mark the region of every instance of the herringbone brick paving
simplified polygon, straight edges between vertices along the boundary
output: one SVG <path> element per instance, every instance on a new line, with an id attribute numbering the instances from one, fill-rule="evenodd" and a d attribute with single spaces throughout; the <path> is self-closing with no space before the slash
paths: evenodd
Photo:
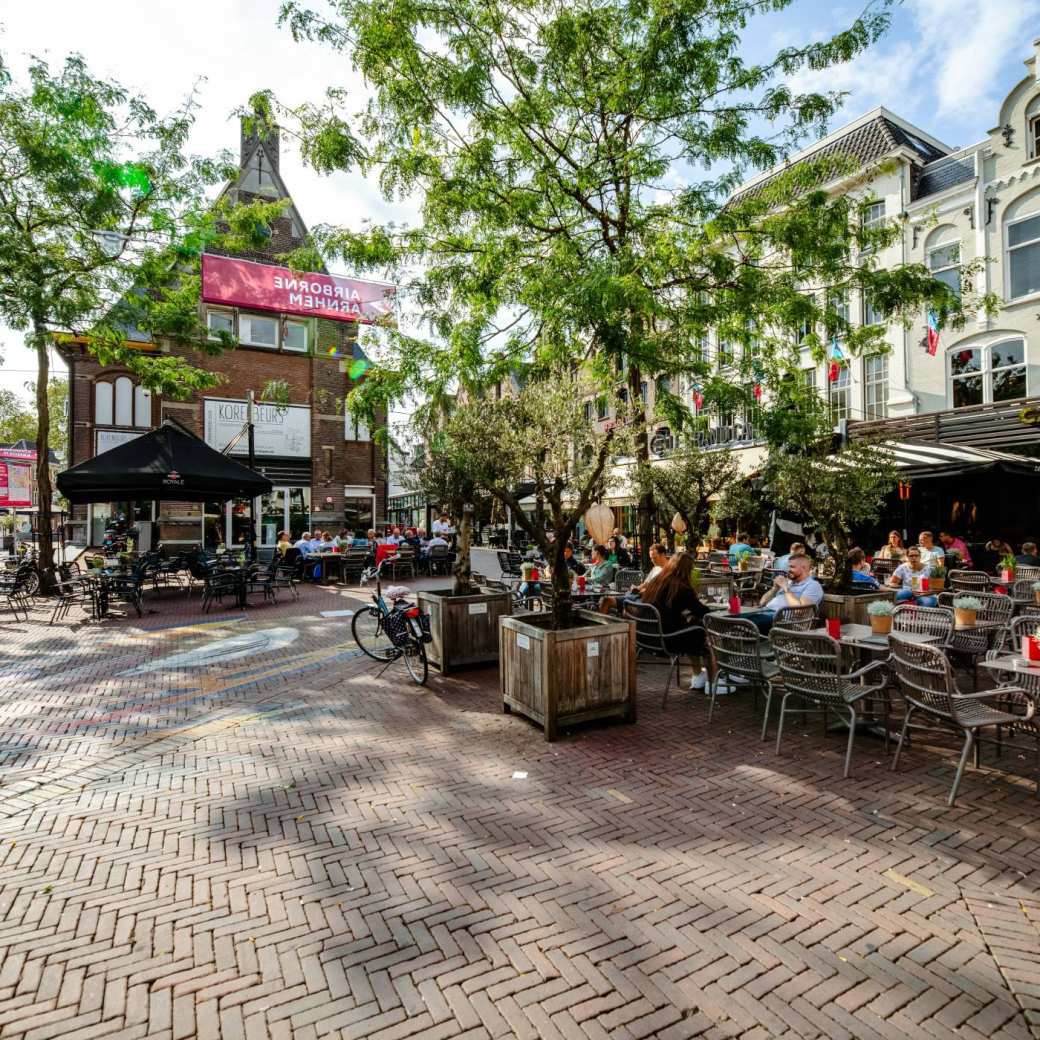
<path id="1" fill-rule="evenodd" d="M 943 804 L 953 768 L 951 744 L 917 741 L 894 776 L 879 742 L 858 741 L 851 779 L 839 778 L 843 740 L 812 724 L 794 728 L 781 757 L 759 741 L 751 697 L 727 698 L 709 728 L 703 697 L 681 694 L 660 710 L 660 668 L 642 671 L 639 724 L 590 726 L 548 746 L 530 723 L 500 713 L 494 672 L 471 672 L 418 689 L 354 656 L 344 618 L 321 619 L 317 611 L 357 605 L 343 594 L 308 589 L 300 603 L 204 617 L 195 605 L 167 603 L 143 620 L 48 627 L 41 611 L 27 624 L 5 623 L 0 672 L 0 1040 L 123 1038 L 529 1037 L 533 1038 L 740 1037 L 1039 1037 L 1040 1026 L 1040 805 L 1026 781 L 988 770 L 969 772 L 955 810 Z M 225 649 L 208 663 L 172 656 L 216 644 Z M 257 633 L 287 630 L 293 640 L 268 647 Z M 254 648 L 234 658 L 236 636 Z"/>

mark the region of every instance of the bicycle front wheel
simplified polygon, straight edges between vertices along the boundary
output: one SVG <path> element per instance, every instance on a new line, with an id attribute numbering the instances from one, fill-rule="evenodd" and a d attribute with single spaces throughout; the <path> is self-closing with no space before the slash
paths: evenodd
<path id="1" fill-rule="evenodd" d="M 351 621 L 352 634 L 360 649 L 368 656 L 378 661 L 387 662 L 392 661 L 399 652 L 392 643 L 385 629 L 381 612 L 374 606 L 365 606 L 355 613 Z"/>
<path id="2" fill-rule="evenodd" d="M 424 686 L 428 677 L 428 662 L 424 643 L 417 640 L 410 640 L 403 649 L 404 661 L 409 673 L 416 684 Z"/>

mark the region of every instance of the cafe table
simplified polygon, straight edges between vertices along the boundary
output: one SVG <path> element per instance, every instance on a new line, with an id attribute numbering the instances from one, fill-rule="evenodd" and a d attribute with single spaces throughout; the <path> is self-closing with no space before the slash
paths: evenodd
<path id="1" fill-rule="evenodd" d="M 840 644 L 845 646 L 876 651 L 890 649 L 889 635 L 875 634 L 870 625 L 847 623 L 841 626 Z M 934 644 L 940 641 L 939 637 L 925 633 L 902 632 L 897 634 L 903 641 L 920 644 Z"/>
<path id="2" fill-rule="evenodd" d="M 1015 684 L 1020 685 L 1031 693 L 1040 693 L 1040 662 L 1028 661 L 1016 654 L 1006 654 L 992 659 L 979 661 L 980 665 L 995 673 L 1005 673 L 1013 675 Z"/>
<path id="3" fill-rule="evenodd" d="M 344 556 L 342 553 L 330 552 L 320 552 L 312 554 L 311 558 L 318 558 L 321 562 L 322 573 L 321 582 L 326 583 L 329 579 L 331 569 L 335 569 L 337 573 L 337 580 L 342 583 L 344 579 Z"/>

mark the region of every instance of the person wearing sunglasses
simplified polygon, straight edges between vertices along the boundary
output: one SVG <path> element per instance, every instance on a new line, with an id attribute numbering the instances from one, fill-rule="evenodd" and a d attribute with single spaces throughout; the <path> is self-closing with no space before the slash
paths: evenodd
<path id="1" fill-rule="evenodd" d="M 889 585 L 899 590 L 895 597 L 896 603 L 913 601 L 922 606 L 937 606 L 937 596 L 927 594 L 921 595 L 921 582 L 931 575 L 931 562 L 924 559 L 921 550 L 914 545 L 906 550 L 906 561 L 897 567 L 889 580 Z"/>

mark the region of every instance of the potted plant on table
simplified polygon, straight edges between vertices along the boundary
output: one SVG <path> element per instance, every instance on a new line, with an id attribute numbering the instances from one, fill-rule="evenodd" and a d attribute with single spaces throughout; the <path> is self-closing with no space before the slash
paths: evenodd
<path id="1" fill-rule="evenodd" d="M 955 627 L 960 628 L 974 627 L 977 619 L 977 611 L 982 608 L 982 602 L 975 596 L 958 596 L 953 599 L 953 604 L 955 619 Z"/>
<path id="2" fill-rule="evenodd" d="M 573 607 L 570 574 L 564 551 L 590 506 L 602 499 L 610 483 L 611 463 L 625 452 L 632 436 L 623 415 L 603 430 L 584 419 L 583 398 L 595 391 L 569 372 L 543 371 L 524 381 L 517 392 L 496 399 L 488 395 L 470 400 L 455 411 L 448 430 L 463 468 L 480 487 L 510 509 L 513 516 L 550 565 L 551 577 L 541 576 L 543 590 L 550 586 L 552 610 L 505 617 L 500 621 L 500 679 L 504 710 L 521 712 L 543 726 L 547 740 L 555 739 L 558 727 L 576 721 L 613 716 L 635 721 L 635 649 L 632 623 Z"/>
<path id="3" fill-rule="evenodd" d="M 1001 558 L 999 565 L 1001 580 L 1008 583 L 1013 582 L 1015 577 L 1016 565 L 1015 557 L 1009 553 Z"/>
<path id="4" fill-rule="evenodd" d="M 877 600 L 868 604 L 866 609 L 873 635 L 889 635 L 892 629 L 893 618 L 895 611 L 895 604 L 887 600 Z"/>
<path id="5" fill-rule="evenodd" d="M 943 563 L 935 563 L 932 568 L 928 578 L 929 586 L 929 591 L 937 592 L 942 591 L 945 587 L 947 575 L 947 569 Z"/>

